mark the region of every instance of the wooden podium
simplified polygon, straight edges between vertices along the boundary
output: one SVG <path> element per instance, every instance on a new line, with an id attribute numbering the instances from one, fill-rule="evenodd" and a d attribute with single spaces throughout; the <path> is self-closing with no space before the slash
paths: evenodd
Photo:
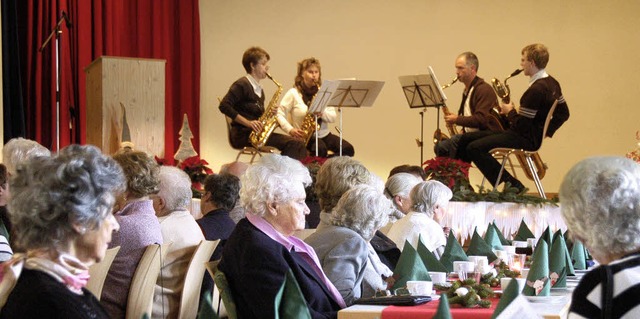
<path id="1" fill-rule="evenodd" d="M 103 56 L 93 61 L 85 70 L 87 103 L 86 110 L 86 142 L 100 147 L 105 154 L 113 154 L 119 149 L 123 131 L 123 117 L 122 104 L 126 111 L 126 121 L 129 127 L 131 140 L 137 149 L 164 158 L 165 124 L 165 60 Z"/>

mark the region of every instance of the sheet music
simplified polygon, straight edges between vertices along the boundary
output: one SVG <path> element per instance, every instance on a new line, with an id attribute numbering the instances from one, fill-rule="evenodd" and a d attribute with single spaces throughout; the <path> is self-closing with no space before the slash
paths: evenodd
<path id="1" fill-rule="evenodd" d="M 310 106 L 308 112 L 313 113 L 319 113 L 323 112 L 331 98 L 331 97 L 336 91 L 339 85 L 339 81 L 331 80 L 322 81 L 322 85 L 320 89 L 315 96 Z"/>
<path id="2" fill-rule="evenodd" d="M 329 106 L 350 107 L 355 107 L 372 106 L 379 93 L 384 85 L 385 81 L 373 81 L 351 80 L 340 80 L 336 93 L 331 97 L 331 101 L 329 102 Z"/>

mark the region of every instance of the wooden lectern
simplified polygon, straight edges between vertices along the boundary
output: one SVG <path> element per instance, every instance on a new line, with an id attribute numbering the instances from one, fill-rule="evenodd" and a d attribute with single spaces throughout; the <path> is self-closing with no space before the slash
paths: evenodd
<path id="1" fill-rule="evenodd" d="M 141 150 L 161 158 L 164 157 L 165 125 L 165 60 L 102 56 L 94 61 L 85 69 L 86 75 L 86 93 L 87 97 L 86 116 L 86 142 L 100 147 L 105 154 L 114 154 L 119 148 L 122 141 L 123 123 L 123 114 L 121 103 L 125 108 L 127 122 L 130 130 L 131 140 L 137 150 Z"/>

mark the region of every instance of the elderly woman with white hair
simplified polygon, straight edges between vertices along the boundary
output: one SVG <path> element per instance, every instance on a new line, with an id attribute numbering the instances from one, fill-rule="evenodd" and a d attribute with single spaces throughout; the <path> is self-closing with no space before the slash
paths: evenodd
<path id="1" fill-rule="evenodd" d="M 297 282 L 313 318 L 337 318 L 337 311 L 346 305 L 339 292 L 324 273 L 313 248 L 294 236 L 295 231 L 305 228 L 305 215 L 310 213 L 305 201 L 305 186 L 311 182 L 311 178 L 306 167 L 296 160 L 276 154 L 267 154 L 257 163 L 249 167 L 241 179 L 240 202 L 247 212 L 246 218 L 240 220 L 226 243 L 218 269 L 226 275 L 231 293 L 235 302 L 238 318 L 268 318 L 276 316 L 276 296 L 283 285 L 287 273 L 291 271 Z"/>
<path id="2" fill-rule="evenodd" d="M 565 176 L 560 188 L 561 213 L 573 238 L 581 241 L 600 265 L 583 276 L 572 295 L 569 318 L 640 318 L 640 299 L 637 295 L 640 291 L 640 165 L 632 160 L 620 157 L 592 157 L 577 163 Z"/>
<path id="3" fill-rule="evenodd" d="M 394 222 L 403 217 L 410 212 L 413 205 L 409 193 L 414 187 L 423 180 L 411 173 L 400 172 L 393 175 L 388 178 L 385 184 L 384 193 L 386 197 L 392 200 L 393 204 L 396 209 L 393 215 L 391 216 L 390 221 Z"/>
<path id="4" fill-rule="evenodd" d="M 14 242 L 21 253 L 1 266 L 0 298 L 1 318 L 110 318 L 90 291 L 84 288 L 89 278 L 88 269 L 90 265 L 103 259 L 113 231 L 119 230 L 119 225 L 112 213 L 116 196 L 124 190 L 125 179 L 121 168 L 114 160 L 104 155 L 94 146 L 72 145 L 62 149 L 52 157 L 38 157 L 19 165 L 11 181 L 12 198 L 9 204 L 9 212 L 16 231 Z"/>
<path id="5" fill-rule="evenodd" d="M 355 186 L 343 194 L 333 210 L 331 216 L 331 225 L 318 230 L 304 240 L 314 248 L 327 276 L 339 290 L 347 305 L 351 304 L 360 297 L 371 297 L 377 289 L 387 289 L 386 278 L 391 277 L 392 272 L 380 262 L 376 253 L 369 243 L 377 230 L 385 224 L 392 209 L 390 201 L 384 197 L 381 191 L 369 185 L 364 184 Z M 383 268 L 379 268 L 381 264 Z"/>
<path id="6" fill-rule="evenodd" d="M 191 204 L 192 192 L 191 187 L 192 183 L 188 175 L 182 170 L 174 166 L 160 166 L 158 175 L 159 183 L 159 193 L 150 196 L 153 202 L 153 206 L 159 221 L 164 243 L 172 243 L 169 247 L 156 283 L 154 292 L 152 314 L 152 318 L 177 318 L 180 306 L 180 298 L 184 284 L 184 280 L 190 260 L 197 246 L 204 238 L 203 233 L 188 209 Z"/>
<path id="7" fill-rule="evenodd" d="M 395 223 L 393 225 L 387 234 L 396 244 L 399 248 L 403 248 L 406 240 L 416 249 L 420 236 L 424 245 L 439 259 L 442 254 L 447 241 L 443 229 L 439 223 L 445 211 L 445 208 L 452 197 L 452 191 L 446 186 L 439 181 L 430 180 L 419 183 L 411 190 L 410 195 L 413 206 L 410 213 Z"/>

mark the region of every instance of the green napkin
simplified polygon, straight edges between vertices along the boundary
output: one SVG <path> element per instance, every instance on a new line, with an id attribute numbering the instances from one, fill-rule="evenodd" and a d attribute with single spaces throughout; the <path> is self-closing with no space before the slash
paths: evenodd
<path id="1" fill-rule="evenodd" d="M 422 261 L 417 252 L 406 240 L 403 249 L 395 268 L 393 276 L 396 280 L 392 289 L 402 288 L 406 287 L 406 281 L 431 281 L 431 278 L 425 265 Z"/>
<path id="2" fill-rule="evenodd" d="M 487 244 L 494 250 L 504 250 L 502 244 L 498 235 L 499 231 L 493 224 L 489 224 L 489 225 L 485 233 L 484 239 Z"/>
<path id="3" fill-rule="evenodd" d="M 500 229 L 497 226 L 494 219 L 494 221 L 489 225 L 491 226 L 495 229 L 498 236 L 502 245 L 508 245 L 506 246 L 512 245 L 512 241 L 506 239 L 504 235 Z"/>
<path id="4" fill-rule="evenodd" d="M 555 238 L 551 247 L 549 255 L 549 276 L 551 283 L 551 287 L 556 288 L 566 288 L 567 264 L 566 251 L 565 253 L 566 247 L 563 236 L 561 234 L 558 236 L 554 236 Z"/>
<path id="5" fill-rule="evenodd" d="M 448 299 L 446 293 L 442 293 L 440 299 L 439 298 L 439 303 L 436 314 L 431 318 L 433 319 L 452 319 L 451 313 L 450 311 Z"/>
<path id="6" fill-rule="evenodd" d="M 487 244 L 478 233 L 476 228 L 475 230 L 468 248 L 466 252 L 467 256 L 472 256 L 470 255 L 479 256 L 487 256 L 490 264 L 498 258 L 492 251 L 492 247 Z"/>
<path id="7" fill-rule="evenodd" d="M 213 309 L 211 297 L 212 296 L 211 291 L 207 291 L 209 292 L 204 293 L 201 299 L 200 304 L 200 309 L 197 315 L 196 319 L 218 319 L 219 317 L 218 315 Z"/>
<path id="8" fill-rule="evenodd" d="M 506 288 L 503 288 L 503 293 L 493 314 L 492 319 L 496 318 L 517 298 L 520 293 L 517 281 L 514 279 L 509 282 Z"/>
<path id="9" fill-rule="evenodd" d="M 304 296 L 301 291 L 296 279 L 290 268 L 286 274 L 286 275 L 283 283 L 275 297 L 275 311 L 274 318 L 278 319 L 281 318 L 295 318 L 310 319 L 312 318 Z"/>
<path id="10" fill-rule="evenodd" d="M 547 244 L 548 247 L 550 247 L 552 243 L 552 237 L 551 232 L 549 227 L 548 225 L 541 235 L 537 242 L 540 243 L 540 240 L 544 240 Z"/>
<path id="11" fill-rule="evenodd" d="M 522 220 L 517 233 L 515 237 L 514 236 L 514 240 L 519 241 L 527 241 L 528 238 L 535 238 L 535 236 L 524 222 L 524 218 Z"/>
<path id="12" fill-rule="evenodd" d="M 419 235 L 418 245 L 417 252 L 426 267 L 428 271 L 439 272 L 443 272 L 448 273 L 447 268 L 437 259 L 433 253 L 429 251 L 427 247 L 422 243 L 421 236 Z"/>
<path id="13" fill-rule="evenodd" d="M 587 269 L 586 262 L 587 258 L 586 257 L 586 252 L 584 247 L 581 241 L 576 240 L 571 250 L 571 259 L 573 260 L 573 264 L 576 270 L 585 270 Z"/>
<path id="14" fill-rule="evenodd" d="M 527 278 L 525 286 L 522 293 L 527 296 L 550 296 L 549 264 L 548 257 L 549 253 L 548 246 L 544 240 L 540 240 L 537 245 Z"/>
<path id="15" fill-rule="evenodd" d="M 462 247 L 453 234 L 450 234 L 447 239 L 447 243 L 444 250 L 443 254 L 440 259 L 440 263 L 449 271 L 447 272 L 453 272 L 453 261 L 468 261 L 468 257 L 464 251 Z"/>
<path id="16" fill-rule="evenodd" d="M 569 254 L 568 246 L 566 240 L 566 236 L 562 234 L 560 230 L 557 231 L 559 232 L 556 232 L 558 239 L 562 238 L 562 244 L 566 261 L 566 264 L 567 276 L 571 276 L 575 275 L 575 271 L 570 253 Z M 555 238 L 554 241 L 556 240 Z"/>

